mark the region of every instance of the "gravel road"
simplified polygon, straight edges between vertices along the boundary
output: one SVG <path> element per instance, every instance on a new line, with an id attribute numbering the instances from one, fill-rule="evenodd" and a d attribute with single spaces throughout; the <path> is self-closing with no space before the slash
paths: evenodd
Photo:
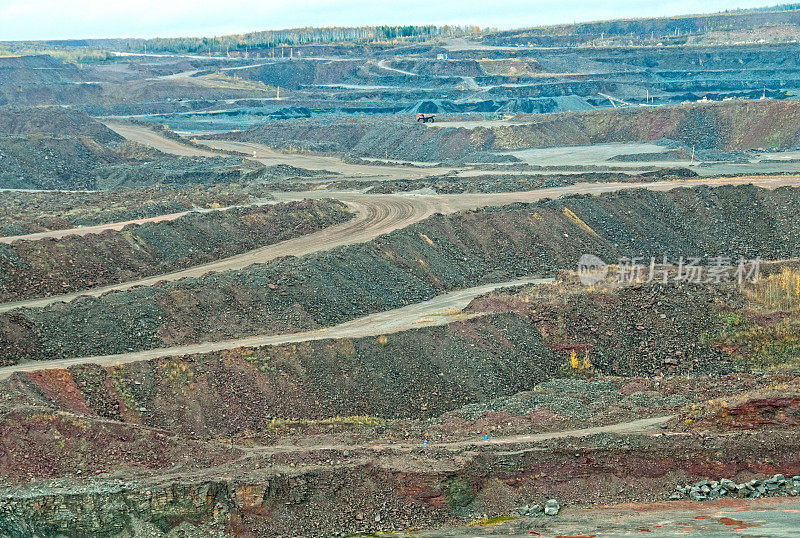
<path id="1" fill-rule="evenodd" d="M 109 365 L 147 360 L 163 357 L 203 353 L 235 348 L 274 345 L 335 338 L 355 338 L 392 333 L 411 329 L 444 324 L 467 317 L 459 313 L 478 295 L 503 287 L 549 282 L 553 279 L 525 278 L 506 282 L 489 284 L 455 291 L 438 296 L 430 300 L 387 311 L 377 313 L 322 329 L 288 334 L 255 336 L 232 340 L 202 343 L 121 354 L 47 361 L 37 361 L 0 368 L 0 379 L 4 379 L 15 372 L 69 367 L 80 364 L 92 364 Z"/>
<path id="2" fill-rule="evenodd" d="M 89 226 L 84 226 L 59 230 L 52 230 L 44 232 L 39 232 L 25 235 L 9 236 L 0 237 L 0 243 L 9 244 L 18 240 L 23 240 L 32 241 L 50 238 L 56 239 L 68 236 L 76 235 L 80 236 L 101 233 L 107 230 L 119 231 L 127 225 L 136 224 L 142 224 L 152 222 L 161 222 L 174 220 L 189 213 L 189 211 L 160 215 L 153 217 Z"/>
<path id="3" fill-rule="evenodd" d="M 462 210 L 491 206 L 500 206 L 521 202 L 532 202 L 577 193 L 599 194 L 638 187 L 661 191 L 700 185 L 746 184 L 750 183 L 769 188 L 787 185 L 800 186 L 800 176 L 756 176 L 750 177 L 679 180 L 641 184 L 619 183 L 581 183 L 569 186 L 521 192 L 493 193 L 470 193 L 450 195 L 423 195 L 407 194 L 373 195 L 350 191 L 341 192 L 320 190 L 303 192 L 274 193 L 275 202 L 290 201 L 311 198 L 333 198 L 345 202 L 356 213 L 356 217 L 348 222 L 297 238 L 260 248 L 246 253 L 171 273 L 79 292 L 36 299 L 0 304 L 0 313 L 22 307 L 41 307 L 60 302 L 68 302 L 82 295 L 99 296 L 109 291 L 124 290 L 139 286 L 153 285 L 161 281 L 173 281 L 189 277 L 200 277 L 210 272 L 242 269 L 255 263 L 265 263 L 282 256 L 299 256 L 344 245 L 366 242 L 380 235 L 409 226 L 438 212 L 446 214 Z"/>

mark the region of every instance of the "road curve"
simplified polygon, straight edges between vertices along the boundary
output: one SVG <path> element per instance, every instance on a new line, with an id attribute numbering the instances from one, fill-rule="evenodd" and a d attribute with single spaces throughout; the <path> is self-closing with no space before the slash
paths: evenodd
<path id="1" fill-rule="evenodd" d="M 751 177 L 678 180 L 639 184 L 617 182 L 609 183 L 580 183 L 568 186 L 530 191 L 487 194 L 483 193 L 472 193 L 452 195 L 423 195 L 405 194 L 373 195 L 350 191 L 341 192 L 318 190 L 314 191 L 273 193 L 276 202 L 299 200 L 307 198 L 335 198 L 347 204 L 357 213 L 356 219 L 310 234 L 250 251 L 246 253 L 179 271 L 128 282 L 100 287 L 74 293 L 0 304 L 0 313 L 19 308 L 35 308 L 72 300 L 81 296 L 99 296 L 110 291 L 126 290 L 138 286 L 149 286 L 164 281 L 173 281 L 189 277 L 200 277 L 212 271 L 239 270 L 255 263 L 265 263 L 283 256 L 300 256 L 340 246 L 366 242 L 380 235 L 414 224 L 438 212 L 444 214 L 490 206 L 499 206 L 522 202 L 531 202 L 572 194 L 597 194 L 635 188 L 665 191 L 681 187 L 751 184 L 768 188 L 783 186 L 800 186 L 800 176 L 757 176 Z"/>
<path id="2" fill-rule="evenodd" d="M 255 249 L 242 254 L 177 271 L 122 283 L 103 286 L 72 293 L 0 304 L 0 313 L 19 308 L 38 308 L 61 302 L 68 302 L 80 296 L 96 297 L 111 291 L 125 290 L 139 286 L 151 286 L 163 281 L 173 281 L 190 277 L 197 278 L 211 272 L 238 270 L 256 263 L 265 263 L 283 256 L 299 256 L 344 245 L 368 241 L 382 234 L 401 228 L 428 217 L 435 212 L 436 206 L 428 201 L 388 195 L 374 198 L 369 197 L 358 200 L 343 196 L 348 207 L 356 213 L 355 217 L 347 222 L 329 227 L 316 232 Z"/>
<path id="3" fill-rule="evenodd" d="M 186 157 L 219 157 L 223 155 L 210 149 L 200 148 L 167 137 L 162 134 L 158 133 L 152 128 L 145 125 L 141 125 L 109 119 L 103 119 L 102 123 L 121 136 L 134 142 L 154 148 L 165 153 Z"/>
<path id="4" fill-rule="evenodd" d="M 309 170 L 335 172 L 345 179 L 376 180 L 382 181 L 418 179 L 445 174 L 454 170 L 437 166 L 409 167 L 382 165 L 345 163 L 340 157 L 329 155 L 315 155 L 279 152 L 263 144 L 229 140 L 212 139 L 214 140 L 201 140 L 200 143 L 208 147 L 223 151 L 231 151 L 242 152 L 253 156 L 248 158 L 259 162 L 267 166 L 279 164 L 285 164 Z"/>
<path id="5" fill-rule="evenodd" d="M 800 176 L 757 176 L 749 177 L 680 180 L 646 183 L 581 183 L 563 187 L 542 189 L 532 191 L 499 193 L 469 193 L 453 195 L 421 195 L 407 194 L 373 195 L 350 191 L 338 192 L 319 190 L 305 192 L 275 193 L 275 201 L 301 200 L 305 198 L 335 198 L 347 203 L 358 215 L 348 222 L 297 238 L 264 247 L 239 255 L 167 274 L 55 296 L 0 304 L 0 313 L 23 307 L 33 308 L 46 306 L 59 302 L 67 302 L 81 296 L 99 296 L 107 292 L 122 290 L 190 277 L 200 277 L 212 271 L 238 270 L 255 263 L 264 263 L 282 256 L 299 256 L 340 246 L 368 241 L 378 236 L 423 220 L 436 212 L 446 213 L 495 205 L 500 206 L 518 202 L 530 202 L 571 194 L 597 194 L 633 188 L 644 188 L 663 191 L 679 187 L 690 187 L 700 185 L 751 184 L 771 188 L 786 185 L 800 186 Z M 109 126 L 118 130 L 122 135 L 164 151 L 185 155 L 218 155 L 215 151 L 199 149 L 165 137 L 147 127 L 118 122 L 108 122 Z"/>
<path id="6" fill-rule="evenodd" d="M 0 381 L 14 373 L 67 367 L 83 364 L 96 364 L 104 366 L 148 360 L 164 357 L 205 353 L 242 347 L 265 346 L 335 338 L 356 338 L 386 334 L 417 328 L 447 324 L 452 321 L 471 317 L 460 313 L 475 297 L 503 287 L 550 282 L 554 279 L 524 278 L 506 282 L 488 284 L 455 291 L 438 296 L 430 300 L 358 318 L 335 326 L 304 332 L 274 335 L 260 335 L 231 340 L 186 345 L 120 354 L 33 362 L 0 368 Z"/>
<path id="7" fill-rule="evenodd" d="M 101 121 L 109 128 L 127 139 L 156 149 L 165 153 L 183 157 L 228 157 L 227 150 L 247 154 L 249 159 L 267 165 L 285 164 L 305 169 L 339 174 L 346 178 L 385 180 L 416 179 L 451 172 L 450 168 L 430 167 L 408 167 L 352 164 L 344 162 L 340 157 L 331 155 L 313 155 L 297 153 L 282 153 L 262 144 L 229 140 L 202 140 L 203 147 L 193 146 L 165 136 L 149 126 L 106 118 Z"/>

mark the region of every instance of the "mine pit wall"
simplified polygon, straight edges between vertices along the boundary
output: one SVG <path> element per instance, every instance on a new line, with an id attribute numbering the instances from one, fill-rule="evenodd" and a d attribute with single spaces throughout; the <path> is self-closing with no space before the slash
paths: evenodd
<path id="1" fill-rule="evenodd" d="M 524 120 L 528 123 L 479 127 L 471 129 L 448 127 L 446 122 L 426 126 L 400 123 L 387 130 L 385 122 L 343 123 L 314 121 L 273 123 L 248 131 L 226 135 L 247 141 L 264 143 L 274 147 L 289 147 L 348 154 L 355 157 L 451 163 L 476 162 L 494 162 L 510 158 L 493 152 L 545 147 L 625 142 L 647 142 L 667 139 L 682 142 L 698 149 L 728 151 L 759 148 L 784 149 L 800 145 L 800 103 L 791 100 L 699 103 L 666 107 L 635 108 L 547 114 Z M 611 91 L 604 87 L 592 87 L 586 92 Z"/>
<path id="2" fill-rule="evenodd" d="M 438 327 L 421 328 L 375 337 L 324 340 L 152 360 L 104 367 L 93 364 L 15 374 L 0 386 L 13 402 L 31 401 L 34 405 L 161 429 L 177 434 L 206 437 L 235 436 L 247 432 L 264 432 L 273 419 L 316 420 L 339 416 L 430 419 L 466 405 L 535 389 L 536 385 L 563 374 L 570 351 L 549 349 L 543 339 L 540 322 L 510 312 L 480 316 Z M 557 314 L 537 305 L 537 318 L 554 319 L 558 314 L 579 330 L 569 342 L 592 342 L 591 334 L 603 335 L 592 348 L 592 366 L 606 375 L 675 375 L 697 371 L 720 375 L 738 369 L 731 357 L 710 345 L 698 344 L 687 349 L 681 342 L 698 342 L 706 331 L 721 330 L 716 322 L 715 295 L 694 290 L 685 293 L 674 287 L 655 291 L 663 303 L 659 310 L 667 313 L 663 320 L 652 310 L 647 349 L 641 349 L 641 334 L 631 339 L 604 336 L 622 333 L 631 325 L 630 314 L 640 321 L 643 307 L 655 292 L 646 286 L 601 305 L 587 301 L 565 304 Z M 581 318 L 572 312 L 599 309 L 597 317 Z M 620 325 L 601 321 L 612 316 L 621 320 Z M 680 360 L 674 360 L 676 348 L 683 350 Z M 688 316 L 684 324 L 677 315 L 683 311 Z M 693 296 L 701 299 L 686 308 Z"/>
<path id="3" fill-rule="evenodd" d="M 728 150 L 743 150 L 761 147 L 779 149 L 794 147 L 800 142 L 800 103 L 793 101 L 752 101 L 723 103 L 701 103 L 670 107 L 624 109 L 550 115 L 527 124 L 492 128 L 494 136 L 493 150 L 510 150 L 537 147 L 579 145 L 618 142 L 655 141 L 663 139 L 677 140 L 701 149 Z"/>
<path id="4" fill-rule="evenodd" d="M 450 290 L 533 275 L 550 276 L 560 269 L 575 269 L 580 255 L 590 252 L 613 263 L 621 256 L 667 256 L 671 259 L 696 255 L 773 259 L 800 257 L 800 230 L 796 216 L 800 206 L 800 189 L 784 188 L 770 190 L 741 186 L 733 187 L 678 189 L 667 192 L 634 190 L 599 196 L 574 196 L 555 200 L 435 217 L 364 243 L 213 275 L 83 299 L 46 308 L 16 310 L 0 315 L 0 363 L 11 364 L 27 359 L 40 360 L 110 354 L 210 340 L 232 339 L 255 334 L 279 334 L 333 325 L 365 315 L 427 300 Z M 564 211 L 565 207 L 579 217 L 578 221 Z"/>
<path id="5" fill-rule="evenodd" d="M 313 464 L 305 470 L 286 466 L 292 457 L 279 458 L 284 466 L 267 471 L 247 470 L 241 478 L 125 486 L 94 483 L 75 491 L 13 493 L 0 499 L 0 534 L 14 538 L 37 535 L 82 536 L 128 536 L 135 530 L 149 530 L 154 537 L 183 525 L 235 536 L 328 536 L 339 531 L 347 533 L 396 530 L 468 520 L 475 514 L 499 515 L 512 513 L 516 506 L 556 498 L 566 505 L 663 500 L 676 484 L 703 478 L 733 477 L 744 480 L 757 475 L 800 474 L 800 452 L 797 432 L 771 432 L 752 443 L 743 443 L 740 435 L 698 438 L 694 435 L 598 435 L 588 438 L 545 442 L 537 446 L 481 447 L 463 453 L 463 464 L 454 465 L 451 450 L 421 449 L 414 470 L 403 468 L 392 455 L 375 456 L 324 451 L 302 456 Z M 344 462 L 330 467 L 328 460 Z M 419 470 L 426 461 L 429 470 Z"/>
<path id="6" fill-rule="evenodd" d="M 375 338 L 337 339 L 259 348 L 245 348 L 209 354 L 144 361 L 108 367 L 92 365 L 17 374 L 0 386 L 15 401 L 30 401 L 39 406 L 133 424 L 140 424 L 182 435 L 209 437 L 237 436 L 247 432 L 265 432 L 273 418 L 311 420 L 340 416 L 360 416 L 425 419 L 435 417 L 464 405 L 532 389 L 537 384 L 556 376 L 565 359 L 543 346 L 540 335 L 514 313 L 482 316 L 444 326 L 417 329 Z"/>

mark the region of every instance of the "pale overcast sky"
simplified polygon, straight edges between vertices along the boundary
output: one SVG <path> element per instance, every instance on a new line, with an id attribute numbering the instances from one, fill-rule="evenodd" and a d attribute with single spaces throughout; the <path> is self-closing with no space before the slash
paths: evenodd
<path id="1" fill-rule="evenodd" d="M 120 1 L 102 0 L 0 0 L 0 40 L 58 39 L 100 37 L 210 36 L 260 30 L 307 26 L 352 26 L 378 24 L 472 24 L 484 27 L 513 28 L 582 21 L 628 17 L 643 17 L 713 12 L 722 10 L 770 5 L 780 2 L 737 0 L 705 0 L 701 2 L 684 0 L 651 1 L 633 0 L 575 0 L 553 1 L 529 0 L 399 0 L 384 2 L 376 0 L 151 0 Z"/>

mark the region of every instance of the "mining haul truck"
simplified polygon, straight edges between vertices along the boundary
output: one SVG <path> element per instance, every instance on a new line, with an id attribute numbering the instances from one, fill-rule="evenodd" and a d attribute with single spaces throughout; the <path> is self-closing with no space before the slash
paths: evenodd
<path id="1" fill-rule="evenodd" d="M 430 122 L 434 122 L 436 114 L 431 114 L 419 113 L 417 116 L 416 121 L 425 123 Z"/>

